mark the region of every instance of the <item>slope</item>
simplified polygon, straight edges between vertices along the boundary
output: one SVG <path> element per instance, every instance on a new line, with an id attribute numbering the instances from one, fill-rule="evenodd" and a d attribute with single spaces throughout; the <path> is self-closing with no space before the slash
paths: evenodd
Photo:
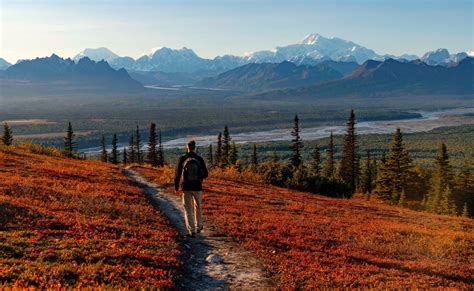
<path id="1" fill-rule="evenodd" d="M 142 190 L 130 183 L 117 166 L 91 161 L 84 161 L 62 158 L 57 151 L 49 152 L 55 156 L 34 154 L 30 151 L 45 151 L 39 146 L 10 149 L 0 146 L 0 288 L 24 287 L 49 288 L 88 287 L 131 288 L 159 286 L 170 288 L 174 286 L 181 264 L 178 257 L 180 253 L 176 232 L 162 215 L 156 212 L 142 195 Z"/>
<path id="2" fill-rule="evenodd" d="M 445 287 L 470 289 L 474 287 L 473 249 L 474 243 L 474 222 L 469 219 L 427 214 L 355 199 L 351 200 L 340 200 L 266 185 L 256 182 L 243 182 L 256 178 L 230 172 L 224 173 L 219 171 L 211 173 L 211 177 L 205 184 L 203 203 L 206 227 L 218 229 L 222 233 L 231 237 L 260 258 L 282 288 L 301 288 L 305 289 L 353 287 L 370 288 L 424 288 Z M 147 178 L 172 190 L 172 172 L 137 170 Z"/>

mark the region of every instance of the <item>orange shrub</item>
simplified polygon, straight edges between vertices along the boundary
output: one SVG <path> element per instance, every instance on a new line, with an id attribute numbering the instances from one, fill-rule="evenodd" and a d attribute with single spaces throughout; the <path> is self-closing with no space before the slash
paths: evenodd
<path id="1" fill-rule="evenodd" d="M 0 150 L 0 287 L 30 287 L 47 288 L 99 286 L 117 287 L 137 287 L 158 286 L 172 288 L 180 266 L 177 233 L 160 214 L 156 212 L 144 197 L 141 190 L 128 181 L 122 174 L 119 167 L 95 161 L 85 161 L 31 154 L 29 150 Z"/>
<path id="2" fill-rule="evenodd" d="M 358 287 L 369 288 L 424 288 L 445 287 L 474 289 L 474 222 L 470 219 L 428 214 L 356 199 L 349 200 L 337 199 L 255 183 L 241 182 L 218 178 L 216 170 L 205 183 L 203 198 L 204 216 L 207 224 L 232 237 L 261 258 L 267 268 L 279 282 L 281 287 L 306 289 Z M 164 179 L 163 172 L 149 171 L 146 176 L 157 181 Z"/>

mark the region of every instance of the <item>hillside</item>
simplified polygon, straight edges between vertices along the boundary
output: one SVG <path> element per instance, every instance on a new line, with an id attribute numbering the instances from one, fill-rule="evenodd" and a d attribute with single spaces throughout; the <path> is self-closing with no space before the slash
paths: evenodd
<path id="1" fill-rule="evenodd" d="M 205 185 L 203 203 L 206 226 L 231 237 L 259 257 L 281 287 L 310 289 L 347 287 L 354 288 L 423 288 L 446 287 L 471 290 L 474 286 L 473 254 L 471 250 L 474 245 L 474 222 L 469 219 L 427 214 L 357 199 L 348 200 L 336 199 L 250 182 L 243 182 L 247 177 L 231 174 L 228 179 L 222 178 L 225 173 L 215 171 Z M 148 179 L 167 186 L 171 192 L 172 171 L 163 171 L 144 168 L 136 168 Z"/>
<path id="2" fill-rule="evenodd" d="M 177 233 L 161 215 L 155 211 L 143 196 L 141 189 L 131 184 L 121 173 L 119 167 L 92 161 L 82 161 L 36 154 L 24 149 L 7 150 L 0 147 L 0 288 L 16 288 L 34 287 L 38 288 L 97 287 L 107 288 L 160 286 L 169 288 L 173 286 L 180 266 Z"/>
<path id="3" fill-rule="evenodd" d="M 208 78 L 196 83 L 197 87 L 205 87 L 229 89 L 249 91 L 256 91 L 312 85 L 326 81 L 337 79 L 343 76 L 342 74 L 328 66 L 324 65 L 318 65 L 314 66 L 302 65 L 299 66 L 287 61 L 279 63 L 266 63 L 258 64 L 254 63 L 245 65 L 218 75 L 218 77 Z"/>
<path id="4" fill-rule="evenodd" d="M 351 97 L 377 97 L 409 95 L 429 95 L 438 94 L 473 95 L 474 91 L 473 81 L 474 77 L 474 58 L 468 57 L 450 67 L 436 66 L 430 66 L 420 61 L 403 62 L 391 59 L 382 62 L 370 60 L 361 65 L 344 78 L 316 85 L 284 90 L 272 91 L 248 97 L 254 99 L 284 99 L 289 98 L 293 99 Z"/>
<path id="5" fill-rule="evenodd" d="M 198 248 L 204 257 L 202 262 L 196 260 L 195 272 L 203 272 L 201 268 L 212 268 L 205 258 L 214 246 L 207 245 L 206 236 L 212 234 L 208 239 L 215 241 L 221 238 L 220 246 L 233 242 L 239 245 L 227 250 L 234 253 L 240 247 L 261 262 L 277 287 L 307 289 L 352 287 L 369 288 L 424 288 L 447 287 L 471 290 L 474 286 L 473 252 L 474 240 L 474 223 L 472 219 L 428 214 L 386 205 L 376 201 L 334 199 L 321 196 L 262 184 L 255 176 L 230 170 L 220 171 L 214 170 L 205 184 L 203 205 L 205 221 L 204 237 L 187 242 L 177 238 L 177 231 L 161 214 L 157 212 L 142 194 L 143 190 L 128 181 L 119 167 L 95 161 L 84 161 L 62 158 L 57 151 L 31 146 L 0 149 L 0 287 L 34 287 L 45 288 L 102 286 L 111 288 L 159 286 L 170 288 L 185 283 L 180 273 L 183 257 L 192 258 L 188 253 Z M 171 186 L 173 170 L 167 167 L 159 169 L 134 167 L 143 177 L 169 190 L 159 195 L 175 195 Z M 245 263 L 235 257 L 232 268 L 242 267 Z M 48 152 L 48 156 L 31 152 Z"/>
<path id="6" fill-rule="evenodd" d="M 0 81 L 2 86 L 2 96 L 9 97 L 27 95 L 25 96 L 60 95 L 74 94 L 78 95 L 91 93 L 107 95 L 111 94 L 124 93 L 139 92 L 143 91 L 143 87 L 139 82 L 132 79 L 125 69 L 116 70 L 110 67 L 108 63 L 104 61 L 95 62 L 87 58 L 82 58 L 76 63 L 70 59 L 63 59 L 54 54 L 48 57 L 22 61 L 7 68 L 0 77 Z"/>

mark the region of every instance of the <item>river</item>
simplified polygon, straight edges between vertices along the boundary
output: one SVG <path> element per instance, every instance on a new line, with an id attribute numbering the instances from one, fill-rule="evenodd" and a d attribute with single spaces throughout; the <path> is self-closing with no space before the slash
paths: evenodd
<path id="1" fill-rule="evenodd" d="M 414 113 L 418 113 L 422 116 L 419 118 L 384 121 L 363 121 L 356 124 L 357 134 L 391 134 L 398 126 L 404 133 L 425 132 L 437 128 L 447 126 L 452 126 L 470 123 L 474 123 L 474 118 L 459 119 L 460 116 L 469 113 L 474 114 L 474 108 L 459 108 L 437 111 L 411 111 Z M 278 129 L 263 131 L 247 132 L 232 134 L 232 140 L 238 143 L 281 141 L 288 141 L 292 138 L 290 134 L 291 128 L 286 129 Z M 301 128 L 301 136 L 303 140 L 315 140 L 328 137 L 332 131 L 334 135 L 340 135 L 345 133 L 346 125 L 336 125 L 334 126 L 319 126 L 315 127 Z M 207 146 L 211 143 L 215 143 L 217 139 L 217 135 L 195 135 L 166 141 L 163 144 L 164 148 L 171 148 L 184 147 L 187 140 L 194 139 L 199 147 Z M 82 149 L 80 151 L 86 153 L 95 153 L 101 150 L 97 147 L 92 148 Z M 119 148 L 122 150 L 127 144 L 120 144 Z M 458 117 L 457 119 L 451 117 Z"/>

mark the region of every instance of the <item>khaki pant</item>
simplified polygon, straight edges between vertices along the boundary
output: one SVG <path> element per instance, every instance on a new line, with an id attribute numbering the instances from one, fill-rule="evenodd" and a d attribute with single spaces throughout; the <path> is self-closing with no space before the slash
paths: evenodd
<path id="1" fill-rule="evenodd" d="M 183 203 L 185 216 L 185 220 L 186 228 L 189 234 L 196 233 L 197 230 L 201 230 L 203 228 L 202 219 L 202 212 L 201 205 L 202 195 L 202 191 L 183 191 Z"/>

